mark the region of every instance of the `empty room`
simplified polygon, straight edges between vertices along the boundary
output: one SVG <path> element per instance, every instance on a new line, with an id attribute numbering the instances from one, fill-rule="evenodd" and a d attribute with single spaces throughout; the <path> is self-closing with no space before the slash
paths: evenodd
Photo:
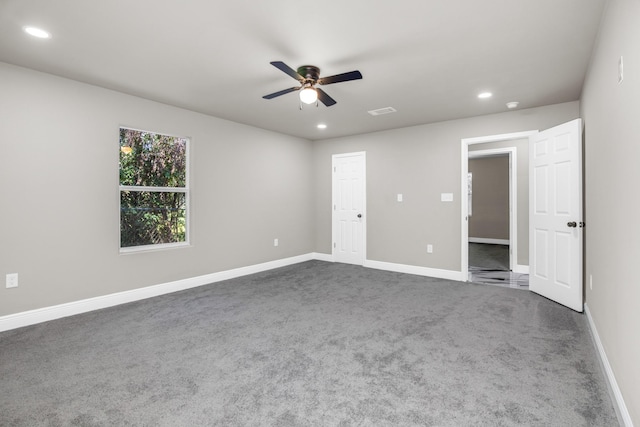
<path id="1" fill-rule="evenodd" d="M 464 426 L 469 425 L 640 426 L 640 295 L 635 264 L 640 257 L 640 225 L 632 219 L 640 204 L 632 189 L 640 179 L 640 2 L 636 0 L 484 0 L 301 3 L 290 0 L 157 2 L 153 1 L 1 0 L 0 17 L 0 278 L 0 426 L 220 425 L 225 426 Z"/>

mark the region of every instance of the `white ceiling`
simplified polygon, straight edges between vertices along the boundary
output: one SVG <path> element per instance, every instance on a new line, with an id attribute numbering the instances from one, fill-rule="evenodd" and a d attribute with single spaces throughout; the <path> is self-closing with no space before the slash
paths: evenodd
<path id="1" fill-rule="evenodd" d="M 327 0 L 317 3 L 288 0 L 189 0 L 171 1 L 149 0 L 0 0 L 0 61 L 35 69 L 242 123 L 314 140 L 506 111 L 507 101 L 520 101 L 519 109 L 578 100 L 605 0 Z M 297 92 L 266 101 L 261 96 L 297 85 L 296 81 L 268 63 L 281 60 L 293 68 L 307 64 L 319 66 L 322 77 L 359 69 L 364 79 L 324 86 L 324 90 L 339 103 L 331 107 L 307 106 L 300 112 Z M 21 31 L 24 25 L 40 26 L 53 34 L 51 40 L 34 39 Z M 373 118 L 366 111 L 391 106 L 398 112 Z M 479 100 L 475 95 L 487 89 L 495 94 L 491 99 Z M 315 127 L 321 121 L 329 126 L 323 131 Z"/>

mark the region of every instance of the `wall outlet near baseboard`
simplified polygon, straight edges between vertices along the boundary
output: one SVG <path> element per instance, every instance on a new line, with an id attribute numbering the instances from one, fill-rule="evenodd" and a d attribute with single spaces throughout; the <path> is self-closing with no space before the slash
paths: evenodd
<path id="1" fill-rule="evenodd" d="M 14 288 L 18 287 L 18 273 L 12 273 L 6 275 L 6 288 Z"/>
<path id="2" fill-rule="evenodd" d="M 276 238 L 274 240 L 273 246 L 274 244 L 274 247 L 277 247 L 279 244 L 279 240 L 280 239 Z"/>
<path id="3" fill-rule="evenodd" d="M 427 247 L 427 253 L 433 253 L 433 246 L 432 244 L 428 244 Z"/>

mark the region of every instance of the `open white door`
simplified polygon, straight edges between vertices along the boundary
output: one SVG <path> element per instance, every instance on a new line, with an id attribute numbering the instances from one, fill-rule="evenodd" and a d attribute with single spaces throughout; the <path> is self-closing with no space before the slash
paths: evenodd
<path id="1" fill-rule="evenodd" d="M 334 155 L 332 160 L 333 174 L 333 213 L 332 217 L 333 241 L 333 261 L 352 264 L 363 265 L 365 259 L 366 237 L 366 217 L 365 213 L 366 203 L 365 197 L 366 185 L 366 158 L 364 152 Z"/>
<path id="2" fill-rule="evenodd" d="M 530 136 L 530 253 L 530 290 L 579 312 L 583 312 L 583 285 L 582 270 L 583 250 L 582 185 L 582 119 L 577 119 Z"/>

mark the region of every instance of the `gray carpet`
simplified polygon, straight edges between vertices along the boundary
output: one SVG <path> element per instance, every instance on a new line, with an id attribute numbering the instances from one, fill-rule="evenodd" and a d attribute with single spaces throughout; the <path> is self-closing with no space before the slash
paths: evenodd
<path id="1" fill-rule="evenodd" d="M 136 425 L 188 426 L 209 425 L 232 426 L 465 426 L 476 425 L 618 426 L 584 316 L 528 292 L 366 269 L 361 267 L 313 261 L 195 289 L 15 330 L 0 334 L 0 426 L 113 426 Z"/>

